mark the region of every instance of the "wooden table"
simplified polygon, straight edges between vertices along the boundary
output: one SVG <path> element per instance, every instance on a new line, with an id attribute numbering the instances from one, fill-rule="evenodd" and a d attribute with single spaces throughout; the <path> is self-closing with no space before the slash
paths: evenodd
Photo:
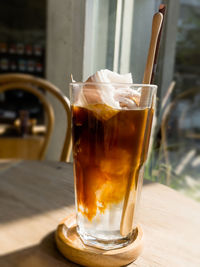
<path id="1" fill-rule="evenodd" d="M 68 261 L 57 251 L 54 240 L 54 232 L 59 222 L 70 212 L 74 211 L 74 194 L 72 165 L 67 163 L 24 161 L 0 163 L 0 266 L 5 267 L 47 267 L 78 266 Z M 194 201 L 185 197 L 179 193 L 163 185 L 152 183 L 145 183 L 142 196 L 140 214 L 140 221 L 143 227 L 145 234 L 145 248 L 140 258 L 130 265 L 144 267 L 148 266 L 155 267 L 159 266 L 174 267 L 196 267 L 200 266 L 200 205 Z"/>

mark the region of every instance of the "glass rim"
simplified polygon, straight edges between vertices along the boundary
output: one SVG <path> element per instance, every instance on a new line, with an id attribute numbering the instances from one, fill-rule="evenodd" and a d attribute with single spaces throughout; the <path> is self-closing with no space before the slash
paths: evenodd
<path id="1" fill-rule="evenodd" d="M 158 86 L 154 84 L 145 84 L 129 83 L 125 83 L 109 82 L 111 83 L 107 82 L 70 82 L 69 84 L 70 86 L 77 85 L 81 86 L 86 85 L 111 85 L 109 84 L 114 85 L 128 86 L 137 87 L 144 87 L 157 88 Z"/>

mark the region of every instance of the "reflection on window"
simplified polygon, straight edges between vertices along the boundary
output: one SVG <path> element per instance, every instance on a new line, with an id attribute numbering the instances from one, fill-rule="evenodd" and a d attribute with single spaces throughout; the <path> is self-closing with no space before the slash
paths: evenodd
<path id="1" fill-rule="evenodd" d="M 171 96 L 170 101 L 164 105 L 161 114 L 161 118 L 158 118 L 161 126 L 159 132 L 157 129 L 157 141 L 151 154 L 151 161 L 147 166 L 146 174 L 150 176 L 149 178 L 169 185 L 178 190 L 182 191 L 188 195 L 200 201 L 200 113 L 200 49 L 200 1 L 181 0 L 180 3 L 180 10 L 178 24 L 174 78 L 174 81 L 169 88 L 168 92 Z"/>

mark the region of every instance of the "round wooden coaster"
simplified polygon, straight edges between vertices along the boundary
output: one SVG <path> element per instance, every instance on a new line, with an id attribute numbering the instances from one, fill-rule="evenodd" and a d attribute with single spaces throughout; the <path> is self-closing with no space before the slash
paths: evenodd
<path id="1" fill-rule="evenodd" d="M 84 245 L 76 231 L 76 225 L 75 214 L 71 214 L 58 225 L 56 232 L 56 243 L 58 248 L 63 255 L 70 260 L 76 263 L 84 266 L 99 267 L 115 267 L 127 265 L 137 259 L 137 258 L 141 253 L 143 246 L 143 233 L 142 229 L 138 224 L 137 229 L 137 235 L 134 241 L 127 246 L 118 249 L 108 250 L 104 250 Z"/>

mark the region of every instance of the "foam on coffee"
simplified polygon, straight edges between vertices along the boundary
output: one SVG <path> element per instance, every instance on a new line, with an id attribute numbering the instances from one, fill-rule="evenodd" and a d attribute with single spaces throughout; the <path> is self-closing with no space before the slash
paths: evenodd
<path id="1" fill-rule="evenodd" d="M 106 120 L 110 118 L 118 112 L 118 110 L 125 109 L 132 109 L 138 106 L 140 101 L 140 93 L 132 88 L 131 89 L 131 85 L 133 81 L 131 73 L 125 74 L 119 74 L 106 69 L 98 71 L 93 75 L 88 78 L 79 95 L 78 101 L 77 101 L 76 105 L 90 109 L 94 111 L 94 112 L 98 111 L 98 117 L 102 119 L 106 119 Z"/>

